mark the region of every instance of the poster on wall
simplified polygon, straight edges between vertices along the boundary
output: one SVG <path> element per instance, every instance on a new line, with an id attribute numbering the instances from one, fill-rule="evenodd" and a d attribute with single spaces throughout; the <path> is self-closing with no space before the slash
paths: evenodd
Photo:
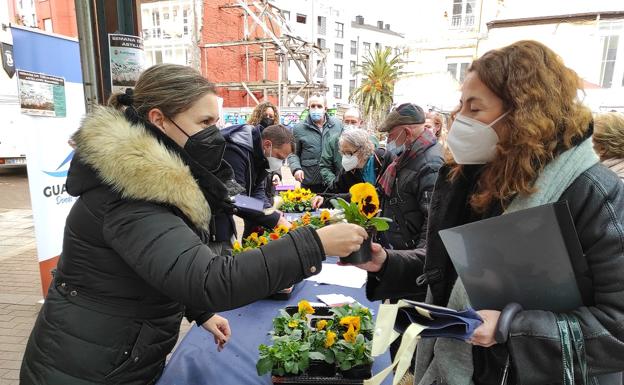
<path id="1" fill-rule="evenodd" d="M 117 34 L 109 34 L 109 50 L 111 77 L 111 92 L 123 92 L 128 88 L 133 88 L 140 74 L 143 70 L 145 61 L 143 43 L 142 38 L 133 35 Z"/>
<path id="2" fill-rule="evenodd" d="M 21 112 L 28 115 L 54 117 L 66 117 L 65 80 L 60 77 L 22 70 L 18 70 L 18 80 L 19 96 Z"/>

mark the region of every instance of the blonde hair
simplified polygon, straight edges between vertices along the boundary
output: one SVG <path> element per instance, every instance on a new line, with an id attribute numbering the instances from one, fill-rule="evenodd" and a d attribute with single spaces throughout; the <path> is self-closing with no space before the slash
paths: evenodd
<path id="1" fill-rule="evenodd" d="M 145 70 L 140 76 L 132 93 L 132 105 L 140 117 L 145 118 L 150 110 L 154 108 L 160 109 L 165 116 L 172 117 L 189 109 L 195 101 L 208 94 L 216 94 L 215 86 L 197 71 L 191 67 L 173 64 L 157 64 Z M 119 100 L 124 97 L 124 93 L 115 93 L 108 99 L 108 105 L 118 109 L 123 109 L 126 105 Z"/>
<path id="2" fill-rule="evenodd" d="M 595 119 L 593 139 L 594 147 L 602 160 L 615 158 L 620 159 L 624 159 L 624 115 L 616 112 L 611 112 L 597 115 Z"/>
<path id="3" fill-rule="evenodd" d="M 470 199 L 471 207 L 478 212 L 484 212 L 495 200 L 504 205 L 516 194 L 531 194 L 535 192 L 534 182 L 544 166 L 560 153 L 570 148 L 587 134 L 592 117 L 590 110 L 577 99 L 577 90 L 582 88 L 582 81 L 574 71 L 565 66 L 561 58 L 547 46 L 536 41 L 519 41 L 503 48 L 489 51 L 471 64 L 467 72 L 474 72 L 485 85 L 503 101 L 504 109 L 510 112 L 502 122 L 496 158 L 485 166 L 478 180 L 476 190 Z M 451 178 L 456 178 L 461 171 L 462 166 L 454 164 L 451 154 L 447 152 L 447 158 L 453 166 Z"/>

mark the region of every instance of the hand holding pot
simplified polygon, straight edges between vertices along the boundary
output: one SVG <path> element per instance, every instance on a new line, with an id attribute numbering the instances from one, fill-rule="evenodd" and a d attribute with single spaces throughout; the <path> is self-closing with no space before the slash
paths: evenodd
<path id="1" fill-rule="evenodd" d="M 387 258 L 387 253 L 383 247 L 380 244 L 372 242 L 371 245 L 371 251 L 372 259 L 367 262 L 359 264 L 352 264 L 355 266 L 366 271 L 374 273 L 379 272 L 384 264 Z M 348 263 L 340 262 L 338 264 L 345 265 L 352 265 Z"/>
<path id="2" fill-rule="evenodd" d="M 326 255 L 333 256 L 343 257 L 348 255 L 354 251 L 359 250 L 360 246 L 368 236 L 366 230 L 360 226 L 354 224 L 344 223 L 339 223 L 332 225 L 326 226 L 316 230 L 319 237 L 323 245 Z"/>

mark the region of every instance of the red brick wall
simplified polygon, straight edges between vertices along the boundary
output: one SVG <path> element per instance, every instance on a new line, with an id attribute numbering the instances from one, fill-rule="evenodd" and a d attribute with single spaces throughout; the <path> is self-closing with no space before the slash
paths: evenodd
<path id="1" fill-rule="evenodd" d="M 44 19 L 51 19 L 52 21 L 53 32 L 59 34 L 72 37 L 78 37 L 75 10 L 75 4 L 73 0 L 47 0 L 41 1 L 37 0 L 35 3 L 38 27 L 43 30 L 44 28 Z"/>
<path id="2" fill-rule="evenodd" d="M 219 8 L 219 6 L 233 3 L 227 0 L 204 0 L 204 6 L 203 25 L 200 46 L 207 43 L 234 41 L 242 40 L 243 36 L 244 21 L 241 8 Z M 236 82 L 247 81 L 247 74 L 245 62 L 245 46 L 235 46 L 233 47 L 207 48 L 201 48 L 201 65 L 202 73 L 210 80 L 214 82 Z M 223 88 L 219 90 L 219 95 L 224 98 L 224 107 L 233 107 L 254 106 L 255 102 L 242 91 L 230 91 Z M 261 58 L 249 58 L 249 82 L 261 81 L 263 76 L 263 67 Z M 268 62 L 267 79 L 277 81 L 278 75 L 278 65 L 274 62 Z M 258 25 L 252 37 L 264 38 L 264 33 Z M 250 52 L 261 52 L 259 45 L 249 45 Z M 262 92 L 257 92 L 255 97 L 262 102 Z M 275 96 L 268 99 L 276 103 Z"/>

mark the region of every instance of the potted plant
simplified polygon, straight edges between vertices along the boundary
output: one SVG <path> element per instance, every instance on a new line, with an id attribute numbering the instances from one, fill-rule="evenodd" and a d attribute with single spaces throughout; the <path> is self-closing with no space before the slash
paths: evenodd
<path id="1" fill-rule="evenodd" d="M 270 372 L 274 375 L 280 376 L 289 375 L 299 375 L 303 373 L 308 369 L 309 363 L 309 343 L 297 339 L 298 333 L 292 335 L 287 335 L 279 337 L 275 337 L 273 345 L 269 346 L 263 344 L 259 346 L 259 359 L 256 365 L 258 375 L 263 375 Z"/>
<path id="2" fill-rule="evenodd" d="M 372 259 L 371 250 L 371 245 L 372 239 L 378 232 L 388 230 L 391 219 L 377 216 L 380 212 L 380 207 L 378 195 L 374 186 L 369 183 L 359 183 L 352 186 L 349 191 L 351 196 L 350 203 L 341 198 L 333 199 L 332 203 L 335 207 L 344 209 L 344 215 L 347 222 L 356 224 L 365 228 L 369 235 L 367 239 L 362 245 L 359 250 L 354 252 L 347 257 L 342 259 L 342 262 L 354 264 L 366 263 Z"/>
<path id="3" fill-rule="evenodd" d="M 357 379 L 370 378 L 372 365 L 373 360 L 371 356 L 371 348 L 372 342 L 367 340 L 362 334 L 358 334 L 351 329 L 346 334 L 345 339 L 341 339 L 334 345 L 333 349 L 335 356 L 336 364 L 345 378 L 352 378 Z"/>
<path id="4" fill-rule="evenodd" d="M 343 321 L 348 317 L 359 317 L 359 331 L 368 339 L 372 340 L 372 336 L 374 327 L 374 323 L 372 315 L 369 309 L 357 303 L 353 304 L 349 304 L 338 307 L 335 307 L 330 310 L 334 317 L 334 324 L 343 325 L 347 322 L 347 327 L 349 321 Z"/>
<path id="5" fill-rule="evenodd" d="M 337 339 L 337 334 L 332 329 L 333 320 L 318 320 L 316 323 L 316 331 L 310 334 L 308 340 L 310 347 L 310 364 L 308 374 L 314 377 L 333 377 L 336 371 L 335 366 L 335 354 L 331 348 L 335 343 Z"/>

